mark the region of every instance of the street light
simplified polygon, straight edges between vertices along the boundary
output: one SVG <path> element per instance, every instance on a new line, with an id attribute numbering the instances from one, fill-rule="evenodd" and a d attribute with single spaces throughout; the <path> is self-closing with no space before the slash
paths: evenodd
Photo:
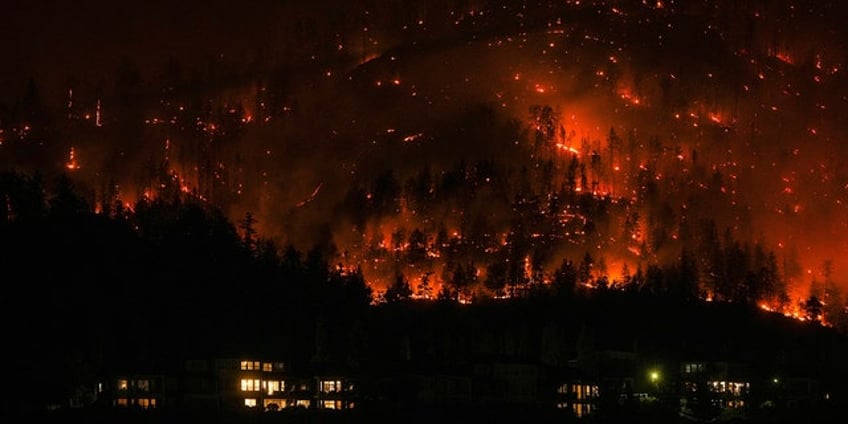
<path id="1" fill-rule="evenodd" d="M 659 382 L 661 378 L 660 372 L 658 370 L 654 369 L 655 370 L 650 370 L 648 375 L 649 379 L 653 384 L 655 387 L 655 395 L 658 395 L 659 391 Z"/>

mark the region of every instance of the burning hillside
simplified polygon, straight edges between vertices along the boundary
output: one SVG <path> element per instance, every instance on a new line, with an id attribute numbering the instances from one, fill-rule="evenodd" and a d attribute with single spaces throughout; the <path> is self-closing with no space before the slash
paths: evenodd
<path id="1" fill-rule="evenodd" d="M 0 115 L 0 157 L 5 168 L 67 174 L 85 188 L 95 211 L 110 215 L 156 198 L 190 197 L 224 209 L 234 222 L 250 213 L 259 236 L 307 249 L 317 244 L 344 270 L 360 269 L 377 292 L 407 280 L 416 297 L 448 296 L 466 302 L 481 297 L 509 297 L 543 286 L 569 282 L 584 288 L 641 286 L 654 290 L 679 290 L 703 300 L 762 302 L 762 307 L 800 315 L 798 305 L 812 295 L 839 309 L 839 284 L 848 280 L 848 265 L 839 253 L 848 248 L 848 177 L 844 117 L 848 103 L 842 6 L 808 1 L 748 2 L 704 1 L 692 2 L 542 1 L 538 2 L 458 1 L 439 5 L 386 1 L 335 8 L 259 5 L 246 13 L 279 15 L 283 25 L 244 29 L 218 49 L 257 51 L 252 59 L 220 53 L 190 64 L 171 59 L 154 71 L 136 64 L 150 53 L 131 51 L 104 76 L 113 83 L 58 78 L 62 90 L 41 92 L 34 84 Z M 197 41 L 204 51 L 216 51 L 221 34 Z M 657 276 L 658 267 L 674 270 Z"/>

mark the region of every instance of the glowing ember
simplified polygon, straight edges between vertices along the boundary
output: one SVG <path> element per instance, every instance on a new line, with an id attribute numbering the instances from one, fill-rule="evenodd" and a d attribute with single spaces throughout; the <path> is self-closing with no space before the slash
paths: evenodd
<path id="1" fill-rule="evenodd" d="M 68 158 L 67 163 L 66 161 L 65 167 L 69 170 L 76 170 L 80 169 L 79 163 L 78 163 L 76 155 L 76 151 L 74 147 L 71 147 L 69 151 Z"/>

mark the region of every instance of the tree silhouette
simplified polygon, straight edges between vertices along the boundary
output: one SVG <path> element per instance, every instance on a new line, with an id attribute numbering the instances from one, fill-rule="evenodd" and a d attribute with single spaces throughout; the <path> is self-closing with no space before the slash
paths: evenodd
<path id="1" fill-rule="evenodd" d="M 688 250 L 684 249 L 681 252 L 678 268 L 678 281 L 676 281 L 673 289 L 679 299 L 686 301 L 691 301 L 698 298 L 698 291 L 699 277 L 696 262 Z"/>
<path id="2" fill-rule="evenodd" d="M 44 185 L 40 174 L 30 175 L 8 172 L 0 173 L 0 207 L 6 213 L 0 213 L 0 225 L 5 223 L 37 220 L 43 217 L 46 205 Z"/>
<path id="3" fill-rule="evenodd" d="M 392 170 L 386 170 L 378 175 L 375 179 L 373 185 L 371 202 L 375 209 L 378 215 L 383 216 L 393 215 L 397 212 L 399 207 L 400 187 Z"/>
<path id="4" fill-rule="evenodd" d="M 242 241 L 245 248 L 250 252 L 255 252 L 257 245 L 255 225 L 257 221 L 251 212 L 246 212 L 244 218 L 239 223 L 239 228 L 242 233 Z"/>
<path id="5" fill-rule="evenodd" d="M 417 264 L 423 262 L 427 256 L 427 238 L 422 231 L 417 228 L 415 228 L 410 234 L 408 242 L 407 257 L 408 264 Z"/>
<path id="6" fill-rule="evenodd" d="M 491 291 L 497 296 L 501 296 L 504 294 L 504 290 L 506 286 L 507 268 L 503 261 L 494 261 L 487 266 L 486 277 L 483 284 L 487 289 Z"/>
<path id="7" fill-rule="evenodd" d="M 63 173 L 57 178 L 54 189 L 54 195 L 49 200 L 50 213 L 52 216 L 67 217 L 79 216 L 89 210 L 86 200 L 77 193 L 75 186 L 67 174 Z"/>
<path id="8" fill-rule="evenodd" d="M 384 295 L 385 302 L 392 303 L 399 302 L 408 300 L 413 295 L 408 281 L 401 272 L 397 272 L 393 282 L 386 291 Z"/>
<path id="9" fill-rule="evenodd" d="M 354 271 L 347 274 L 343 281 L 344 294 L 343 298 L 345 302 L 350 304 L 354 309 L 361 310 L 371 304 L 373 297 L 373 292 L 371 288 L 365 280 L 361 267 L 358 266 Z"/>
<path id="10" fill-rule="evenodd" d="M 815 295 L 811 295 L 806 301 L 802 302 L 802 308 L 805 314 L 805 317 L 808 321 L 816 323 L 820 323 L 823 315 L 823 309 L 824 305 Z"/>
<path id="11" fill-rule="evenodd" d="M 426 272 L 421 276 L 421 280 L 417 288 L 417 294 L 420 298 L 429 299 L 433 298 L 432 288 L 430 284 L 430 277 L 433 272 Z"/>
<path id="12" fill-rule="evenodd" d="M 576 289 L 578 280 L 577 270 L 571 260 L 563 259 L 561 264 L 554 273 L 553 286 L 556 293 L 561 295 L 568 296 L 574 293 Z"/>
<path id="13" fill-rule="evenodd" d="M 535 146 L 538 148 L 553 141 L 559 126 L 559 120 L 556 113 L 550 105 L 533 105 L 529 107 L 529 115 L 530 123 L 535 133 Z"/>
<path id="14" fill-rule="evenodd" d="M 458 298 L 458 292 L 454 290 L 447 284 L 443 284 L 437 296 L 437 300 L 441 302 L 447 302 L 456 301 Z"/>
<path id="15" fill-rule="evenodd" d="M 594 260 L 591 254 L 587 251 L 584 255 L 578 269 L 578 281 L 583 284 L 588 284 L 592 280 L 592 276 L 594 265 Z"/>

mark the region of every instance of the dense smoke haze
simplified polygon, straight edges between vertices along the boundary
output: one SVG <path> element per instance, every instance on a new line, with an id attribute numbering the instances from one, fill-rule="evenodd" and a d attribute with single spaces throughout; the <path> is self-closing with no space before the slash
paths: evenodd
<path id="1" fill-rule="evenodd" d="M 64 171 L 82 188 L 93 209 L 109 214 L 116 202 L 131 210 L 137 202 L 181 194 L 222 208 L 234 223 L 250 213 L 259 236 L 307 250 L 318 244 L 343 268 L 361 267 L 368 283 L 380 291 L 401 273 L 416 290 L 425 280 L 436 292 L 449 283 L 468 299 L 482 292 L 499 297 L 516 282 L 549 284 L 563 260 L 588 261 L 591 280 L 605 276 L 618 283 L 651 265 L 678 263 L 685 252 L 695 256 L 701 295 L 711 301 L 722 277 L 710 252 L 735 246 L 745 253 L 750 268 L 765 268 L 771 253 L 792 304 L 848 281 L 848 166 L 846 8 L 836 1 L 480 1 L 225 2 L 103 2 L 92 1 L 16 3 L 0 28 L 8 50 L 0 84 L 0 162 L 5 169 L 42 172 L 48 182 Z"/>

